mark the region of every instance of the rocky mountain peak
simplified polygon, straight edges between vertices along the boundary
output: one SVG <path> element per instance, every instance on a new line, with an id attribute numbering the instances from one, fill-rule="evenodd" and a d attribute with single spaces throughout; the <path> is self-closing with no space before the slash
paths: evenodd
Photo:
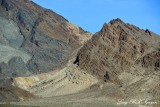
<path id="1" fill-rule="evenodd" d="M 135 91 L 131 92 L 130 89 L 130 85 L 136 84 L 137 85 L 142 83 L 140 82 L 144 79 L 148 78 L 149 75 L 155 76 L 158 80 L 159 76 L 158 70 L 159 72 L 159 66 L 160 62 L 159 57 L 159 52 L 157 49 L 157 45 L 160 41 L 160 37 L 157 35 L 148 30 L 143 30 L 133 25 L 124 23 L 124 22 L 119 19 L 114 19 L 107 24 L 106 22 L 103 26 L 103 27 L 100 32 L 96 33 L 80 50 L 78 54 L 79 56 L 79 67 L 84 70 L 98 78 L 101 81 L 108 82 L 106 81 L 111 82 L 117 84 L 118 84 L 122 87 L 124 86 L 126 90 L 125 91 L 129 94 L 128 92 L 133 93 L 137 92 Z M 159 85 L 152 86 L 154 84 L 150 83 L 152 84 L 145 83 L 152 87 L 147 90 L 152 90 L 153 86 L 154 87 L 159 87 Z M 143 79 L 137 80 L 131 77 L 140 78 L 141 78 L 142 75 Z M 156 90 L 155 96 L 157 96 L 158 90 Z M 132 81 L 133 83 L 134 84 L 125 81 Z M 127 80 L 130 78 L 132 80 Z"/>
<path id="2" fill-rule="evenodd" d="M 117 19 L 114 19 L 109 22 L 111 25 L 117 23 L 125 23 L 119 18 L 115 18 Z"/>
<path id="3" fill-rule="evenodd" d="M 103 26 L 103 27 L 100 32 L 96 33 L 88 43 L 84 45 L 80 51 L 79 50 L 80 60 L 80 67 L 81 67 L 92 73 L 101 77 L 105 74 L 106 71 L 111 71 L 109 70 L 116 72 L 117 75 L 119 73 L 118 72 L 127 70 L 128 71 L 130 70 L 132 65 L 134 65 L 136 60 L 137 60 L 148 53 L 149 53 L 153 50 L 155 50 L 155 44 L 159 43 L 160 38 L 156 35 L 152 33 L 148 30 L 142 30 L 137 27 L 130 24 L 125 24 L 122 20 L 118 19 L 114 19 L 107 24 L 106 22 Z M 97 65 L 97 68 L 93 68 L 96 67 Z M 101 66 L 103 66 L 102 67 L 98 67 Z"/>

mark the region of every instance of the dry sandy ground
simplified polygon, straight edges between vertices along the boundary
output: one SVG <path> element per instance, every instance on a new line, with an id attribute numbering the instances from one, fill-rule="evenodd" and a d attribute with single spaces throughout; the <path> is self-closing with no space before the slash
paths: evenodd
<path id="1" fill-rule="evenodd" d="M 123 80 L 124 86 L 121 88 L 120 86 L 110 82 L 104 83 L 99 82 L 97 79 L 84 71 L 80 69 L 75 65 L 71 63 L 69 63 L 66 67 L 60 70 L 55 71 L 48 73 L 23 78 L 23 77 L 16 78 L 14 82 L 14 85 L 29 91 L 34 94 L 39 96 L 42 99 L 39 99 L 31 101 L 24 101 L 17 103 L 13 104 L 41 106 L 48 107 L 160 107 L 155 104 L 147 104 L 145 103 L 150 103 L 152 102 L 139 101 L 141 102 L 140 104 L 138 99 L 145 97 L 146 99 L 146 94 L 139 95 L 139 94 L 134 97 L 129 97 L 132 99 L 123 100 L 126 99 L 123 89 L 123 88 L 138 82 L 137 85 L 143 80 L 143 76 L 136 76 L 132 75 L 129 73 L 123 73 L 118 77 L 122 82 Z M 148 86 L 153 87 L 159 83 L 160 82 L 156 82 L 154 85 L 153 82 L 158 79 L 147 79 L 147 82 L 143 83 L 143 85 L 140 85 L 139 90 L 140 88 L 143 92 Z M 125 91 L 130 93 L 135 88 L 129 87 L 127 91 Z"/>
<path id="2" fill-rule="evenodd" d="M 94 94 L 96 93 L 78 93 L 80 94 L 75 94 L 64 96 L 53 97 L 49 98 L 45 98 L 32 101 L 23 102 L 15 103 L 13 104 L 24 105 L 29 105 L 49 107 L 152 107 L 150 106 L 136 105 L 128 103 L 128 104 L 125 103 L 119 104 L 120 102 L 119 103 L 114 101 L 115 100 L 111 100 L 107 98 L 94 98 Z M 89 98 L 91 99 L 88 99 Z"/>
<path id="3" fill-rule="evenodd" d="M 121 95 L 119 91 L 118 93 L 116 88 L 118 87 L 111 83 L 109 83 L 105 86 L 97 85 L 97 84 L 93 86 L 92 87 L 82 91 L 83 92 L 80 92 L 68 95 L 57 96 L 39 99 L 31 101 L 24 101 L 16 103 L 13 104 L 22 105 L 26 105 L 50 107 L 153 107 L 153 105 L 147 105 L 143 104 L 143 105 L 138 104 L 134 104 L 137 102 L 131 102 L 123 101 L 123 97 Z M 117 95 L 113 95 L 114 92 Z M 106 88 L 107 86 L 107 90 Z"/>

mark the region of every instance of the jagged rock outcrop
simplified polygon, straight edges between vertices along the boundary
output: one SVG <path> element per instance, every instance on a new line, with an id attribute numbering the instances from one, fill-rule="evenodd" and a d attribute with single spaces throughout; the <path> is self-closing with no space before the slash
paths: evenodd
<path id="1" fill-rule="evenodd" d="M 160 37 L 147 29 L 148 30 L 142 30 L 139 28 L 129 24 L 125 23 L 119 19 L 115 19 L 104 25 L 100 32 L 96 33 L 79 51 L 77 55 L 79 60 L 78 64 L 81 69 L 85 70 L 99 79 L 103 83 L 111 82 L 118 85 L 117 91 L 121 90 L 124 95 L 127 99 L 142 99 L 147 98 L 156 100 L 159 99 L 159 87 L 160 83 L 154 82 L 160 80 L 160 58 L 159 49 Z"/>
<path id="2" fill-rule="evenodd" d="M 96 33 L 92 38 L 92 39 L 87 42 L 81 49 L 78 54 L 80 67 L 83 69 L 85 69 L 93 74 L 94 74 L 99 77 L 103 77 L 107 71 L 110 75 L 117 75 L 123 71 L 129 72 L 131 68 L 131 66 L 135 64 L 135 61 L 149 53 L 155 50 L 156 44 L 159 43 L 160 39 L 159 37 L 151 32 L 150 31 L 150 36 L 147 31 L 147 34 L 146 31 L 139 29 L 139 28 L 132 25 L 126 24 L 119 19 L 114 19 L 116 20 L 113 20 L 109 23 L 104 25 L 100 32 Z"/>

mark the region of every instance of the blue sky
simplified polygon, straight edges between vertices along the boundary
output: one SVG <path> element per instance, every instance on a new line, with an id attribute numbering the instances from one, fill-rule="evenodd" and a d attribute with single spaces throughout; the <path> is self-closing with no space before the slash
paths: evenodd
<path id="1" fill-rule="evenodd" d="M 84 29 L 93 33 L 98 32 L 102 27 L 105 22 L 108 23 L 109 21 L 113 19 L 118 18 L 122 19 L 124 22 L 128 23 L 133 24 L 143 29 L 148 29 L 158 34 L 160 34 L 160 0 L 32 0 L 36 3 L 46 8 L 50 9 L 59 14 L 71 22 L 83 28 Z"/>

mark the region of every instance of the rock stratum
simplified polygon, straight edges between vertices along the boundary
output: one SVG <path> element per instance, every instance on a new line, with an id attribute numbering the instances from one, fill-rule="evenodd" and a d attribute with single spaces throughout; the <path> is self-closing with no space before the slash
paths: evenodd
<path id="1" fill-rule="evenodd" d="M 37 99 L 21 104 L 32 105 L 48 106 L 48 104 L 60 104 L 55 101 L 65 104 L 65 102 L 71 106 L 67 101 L 71 101 L 75 103 L 74 107 L 79 105 L 78 104 L 89 106 L 100 106 L 104 107 L 106 105 L 116 107 L 123 107 L 125 104 L 117 105 L 118 101 L 127 102 L 127 107 L 160 107 L 160 36 L 147 29 L 145 30 L 124 22 L 118 18 L 104 24 L 102 29 L 94 35 L 71 23 L 61 16 L 50 10 L 41 7 L 29 0 L 0 0 L 0 76 L 0 101 L 20 101 L 22 100 Z"/>

